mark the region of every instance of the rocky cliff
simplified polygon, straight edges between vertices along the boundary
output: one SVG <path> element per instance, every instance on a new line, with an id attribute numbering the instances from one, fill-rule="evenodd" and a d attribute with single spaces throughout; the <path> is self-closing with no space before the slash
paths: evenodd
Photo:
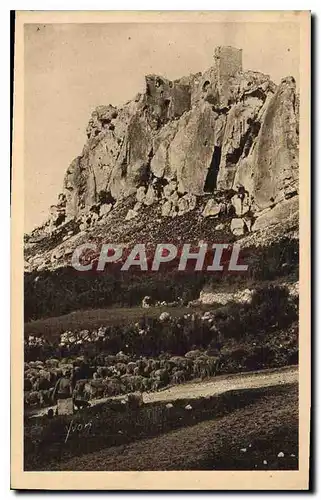
<path id="1" fill-rule="evenodd" d="M 278 86 L 270 80 L 269 76 L 255 71 L 242 70 L 242 50 L 231 47 L 217 47 L 214 52 L 213 65 L 206 71 L 172 81 L 157 75 L 147 75 L 145 79 L 145 91 L 119 109 L 110 104 L 97 107 L 93 112 L 86 129 L 87 141 L 80 155 L 72 161 L 65 175 L 63 191 L 59 196 L 57 205 L 53 206 L 47 223 L 28 236 L 26 248 L 26 267 L 35 269 L 52 265 L 91 231 L 94 236 L 108 234 L 124 241 L 131 236 L 160 239 L 162 234 L 167 235 L 167 240 L 178 238 L 176 218 L 185 221 L 179 238 L 189 241 L 202 237 L 202 229 L 209 239 L 223 228 L 227 228 L 232 237 L 240 237 L 255 231 L 265 231 L 273 225 L 281 225 L 281 231 L 286 231 L 284 221 L 291 221 L 291 228 L 297 226 L 298 210 L 298 188 L 299 100 L 294 79 L 285 77 Z M 144 234 L 143 227 L 149 227 L 148 234 Z"/>

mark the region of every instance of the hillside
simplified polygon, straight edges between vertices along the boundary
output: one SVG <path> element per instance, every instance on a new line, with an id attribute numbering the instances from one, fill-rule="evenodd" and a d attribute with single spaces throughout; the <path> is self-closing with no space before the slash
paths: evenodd
<path id="1" fill-rule="evenodd" d="M 266 240 L 277 239 L 278 233 L 297 237 L 298 211 L 298 126 L 299 101 L 293 77 L 285 77 L 277 87 L 267 75 L 254 71 L 244 71 L 242 65 L 242 51 L 231 47 L 216 47 L 212 67 L 205 72 L 171 81 L 156 75 L 147 75 L 145 93 L 139 95 L 119 109 L 111 105 L 101 105 L 93 112 L 87 128 L 87 140 L 82 152 L 66 170 L 63 191 L 58 196 L 57 205 L 51 207 L 48 221 L 25 238 L 25 257 L 26 271 L 49 269 L 66 266 L 75 247 L 90 240 L 127 244 L 131 242 L 157 243 L 162 242 L 234 241 L 241 238 L 244 246 L 248 242 L 247 234 L 255 234 L 255 244 L 265 244 Z"/>
<path id="2" fill-rule="evenodd" d="M 146 75 L 146 90 L 120 108 L 103 104 L 93 111 L 86 131 L 87 140 L 81 153 L 66 170 L 64 184 L 56 205 L 51 207 L 47 222 L 25 236 L 25 320 L 64 314 L 81 309 L 139 305 L 145 296 L 151 296 L 154 301 L 176 301 L 180 296 L 184 303 L 198 299 L 204 287 L 227 291 L 229 287 L 254 288 L 267 280 L 280 280 L 294 282 L 298 280 L 298 154 L 299 134 L 298 125 L 299 101 L 293 77 L 285 77 L 278 86 L 265 74 L 242 68 L 242 50 L 231 47 L 216 47 L 212 66 L 207 71 L 172 81 L 156 75 Z M 248 272 L 236 276 L 230 273 L 177 273 L 171 268 L 155 273 L 121 273 L 119 268 L 100 273 L 79 273 L 71 265 L 73 253 L 79 245 L 94 244 L 97 249 L 85 257 L 95 261 L 103 243 L 121 244 L 125 250 L 137 243 L 144 243 L 151 253 L 158 243 L 172 243 L 178 246 L 188 243 L 197 246 L 204 242 L 210 245 L 216 243 L 241 244 L 243 260 L 248 264 Z"/>

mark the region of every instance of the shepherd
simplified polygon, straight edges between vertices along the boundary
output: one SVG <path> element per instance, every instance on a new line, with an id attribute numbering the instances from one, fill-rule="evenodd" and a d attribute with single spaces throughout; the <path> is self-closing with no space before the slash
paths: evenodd
<path id="1" fill-rule="evenodd" d="M 68 370 L 56 383 L 52 396 L 53 401 L 57 403 L 58 414 L 73 414 L 73 394 L 72 373 Z"/>

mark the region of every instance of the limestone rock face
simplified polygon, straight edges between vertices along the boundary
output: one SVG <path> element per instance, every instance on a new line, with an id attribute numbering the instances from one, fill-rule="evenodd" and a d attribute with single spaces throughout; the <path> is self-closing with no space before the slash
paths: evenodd
<path id="1" fill-rule="evenodd" d="M 171 144 L 177 132 L 179 125 L 179 121 L 173 121 L 175 122 L 170 122 L 164 126 L 154 138 L 153 146 L 154 154 L 151 160 L 151 164 L 150 165 L 152 173 L 157 177 L 163 177 L 169 180 L 174 178 L 176 173 L 175 165 L 174 167 L 169 160 L 169 155 L 168 151 Z"/>
<path id="2" fill-rule="evenodd" d="M 233 186 L 235 174 L 237 169 L 238 163 L 242 155 L 245 155 L 250 146 L 251 134 L 255 134 L 256 130 L 259 130 L 259 123 L 255 124 L 258 113 L 263 104 L 264 94 L 260 97 L 248 97 L 242 102 L 233 105 L 228 115 L 223 138 L 223 143 L 220 167 L 218 178 L 218 187 L 221 189 L 229 189 Z"/>
<path id="3" fill-rule="evenodd" d="M 146 75 L 144 88 L 133 100 L 118 108 L 110 104 L 98 106 L 92 113 L 86 131 L 87 141 L 80 155 L 74 159 L 66 172 L 63 193 L 65 198 L 64 215 L 66 220 L 74 219 L 84 221 L 83 216 L 94 206 L 98 206 L 97 213 L 106 214 L 110 208 L 99 209 L 99 205 L 108 205 L 132 195 L 146 207 L 162 202 L 161 213 L 165 216 L 181 215 L 196 208 L 196 197 L 211 193 L 234 190 L 235 195 L 231 203 L 236 216 L 241 217 L 248 213 L 257 213 L 295 195 L 298 191 L 298 149 L 299 97 L 292 77 L 285 77 L 277 87 L 266 74 L 249 70 L 244 71 L 242 65 L 242 50 L 232 47 L 218 47 L 213 52 L 213 63 L 208 70 L 172 81 L 159 75 Z M 203 212 L 204 217 L 219 215 L 221 204 L 210 201 Z M 238 195 L 239 189 L 247 195 L 241 200 Z M 62 217 L 54 216 L 55 222 L 61 223 Z"/>
<path id="4" fill-rule="evenodd" d="M 297 193 L 298 185 L 298 140 L 295 104 L 296 97 L 295 92 L 295 83 L 294 78 L 290 77 L 282 80 L 264 115 L 256 151 L 255 160 L 253 193 L 255 201 L 258 207 L 262 209 L 272 204 Z"/>
<path id="5" fill-rule="evenodd" d="M 205 103 L 201 106 L 195 108 L 181 118 L 178 130 L 168 150 L 168 155 L 169 163 L 174 167 L 178 185 L 179 192 L 189 192 L 193 194 L 199 195 L 203 193 L 207 173 L 211 165 L 215 140 L 215 125 L 216 115 L 209 104 Z"/>

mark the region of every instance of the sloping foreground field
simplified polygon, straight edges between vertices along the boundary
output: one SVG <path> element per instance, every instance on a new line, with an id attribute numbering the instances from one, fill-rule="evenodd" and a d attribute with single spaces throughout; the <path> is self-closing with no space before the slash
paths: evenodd
<path id="1" fill-rule="evenodd" d="M 266 470 L 294 470 L 298 468 L 298 410 L 297 385 L 292 385 L 277 389 L 263 390 L 259 399 L 244 408 L 237 409 L 222 417 L 214 418 L 167 433 L 154 438 L 137 441 L 127 445 L 117 446 L 71 459 L 61 463 L 55 470 L 122 470 Z"/>
<path id="2" fill-rule="evenodd" d="M 296 374 L 293 369 L 283 372 L 282 379 L 275 381 L 275 372 L 270 374 L 270 381 L 280 385 L 269 386 L 250 385 L 251 389 L 229 390 L 228 384 L 224 393 L 203 397 L 195 397 L 183 398 L 181 393 L 176 399 L 173 393 L 170 406 L 162 401 L 151 402 L 138 409 L 129 408 L 118 400 L 98 404 L 87 410 L 68 417 L 57 417 L 51 420 L 43 417 L 25 419 L 24 462 L 25 470 L 162 470 L 185 469 L 280 469 L 296 469 L 298 461 L 298 410 Z M 276 457 L 281 451 L 285 456 Z M 232 381 L 234 377 L 226 377 Z M 253 375 L 252 380 L 259 376 Z"/>

